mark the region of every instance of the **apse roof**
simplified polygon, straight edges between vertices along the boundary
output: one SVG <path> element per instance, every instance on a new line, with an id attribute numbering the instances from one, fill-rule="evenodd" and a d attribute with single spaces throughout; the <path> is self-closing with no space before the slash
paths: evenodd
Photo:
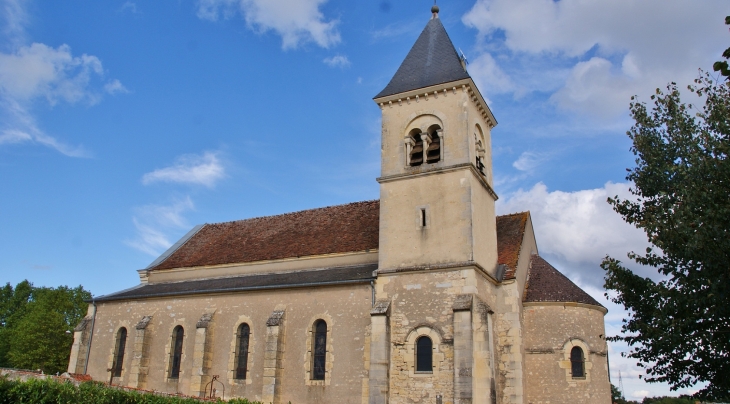
<path id="1" fill-rule="evenodd" d="M 538 255 L 532 255 L 530 268 L 523 298 L 524 302 L 572 302 L 598 306 L 603 307 L 603 306 L 550 264 Z"/>
<path id="2" fill-rule="evenodd" d="M 435 17 L 429 21 L 404 60 L 386 87 L 374 98 L 378 98 L 417 89 L 468 78 L 470 77 L 463 66 L 455 48 L 439 18 Z"/>

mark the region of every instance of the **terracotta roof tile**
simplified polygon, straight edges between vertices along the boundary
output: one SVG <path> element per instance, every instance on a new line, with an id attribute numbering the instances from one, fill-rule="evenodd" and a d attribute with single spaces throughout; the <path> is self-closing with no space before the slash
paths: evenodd
<path id="1" fill-rule="evenodd" d="M 375 200 L 308 210 L 274 216 L 269 216 L 215 224 L 206 224 L 186 242 L 159 264 L 149 269 L 153 270 L 249 262 L 336 253 L 364 251 L 378 248 L 379 222 L 379 201 Z"/>
<path id="2" fill-rule="evenodd" d="M 506 215 L 496 217 L 498 257 L 498 264 L 502 264 L 508 266 L 503 279 L 514 279 L 527 221 L 530 212 L 523 212 Z"/>
<path id="3" fill-rule="evenodd" d="M 167 258 L 149 269 L 153 270 L 240 263 L 327 254 L 374 250 L 378 248 L 379 225 L 379 201 L 375 200 L 309 210 L 273 216 L 255 218 L 237 221 L 205 225 Z M 505 278 L 513 278 L 529 212 L 497 216 L 498 262 L 508 267 Z"/>
<path id="4" fill-rule="evenodd" d="M 598 306 L 603 307 L 602 305 L 580 288 L 541 257 L 537 255 L 532 255 L 530 268 L 523 298 L 524 302 L 572 302 Z"/>

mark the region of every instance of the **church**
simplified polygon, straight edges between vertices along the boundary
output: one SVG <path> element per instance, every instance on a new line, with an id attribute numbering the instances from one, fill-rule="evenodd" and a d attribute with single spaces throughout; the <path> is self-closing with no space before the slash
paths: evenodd
<path id="1" fill-rule="evenodd" d="M 373 99 L 382 112 L 380 199 L 257 218 L 196 226 L 139 274 L 139 285 L 91 300 L 85 319 L 76 327 L 68 371 L 121 386 L 196 396 L 242 397 L 267 403 L 396 404 L 536 404 L 588 403 L 609 404 L 611 400 L 603 306 L 545 261 L 539 254 L 529 211 L 496 216 L 490 135 L 497 122 L 451 42 L 434 5 L 431 18 L 388 85 Z"/>

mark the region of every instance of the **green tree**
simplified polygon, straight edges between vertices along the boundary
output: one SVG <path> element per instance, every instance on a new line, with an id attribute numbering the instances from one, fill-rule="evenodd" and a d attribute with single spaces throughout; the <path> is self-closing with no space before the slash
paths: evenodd
<path id="1" fill-rule="evenodd" d="M 87 310 L 88 304 L 83 301 L 91 298 L 91 294 L 80 286 L 73 288 L 62 286 L 57 288 L 35 287 L 27 281 L 23 281 L 14 288 L 8 284 L 0 290 L 0 366 L 30 369 L 40 369 L 47 373 L 64 372 L 67 366 L 73 340 L 72 331 L 74 326 L 80 322 Z"/>
<path id="2" fill-rule="evenodd" d="M 12 327 L 13 323 L 23 316 L 27 304 L 30 299 L 32 291 L 32 286 L 27 280 L 20 282 L 14 289 L 8 282 L 4 287 L 0 289 L 0 367 L 11 367 L 8 356 L 10 348 L 10 340 L 9 331 Z"/>
<path id="3" fill-rule="evenodd" d="M 719 71 L 721 75 L 725 77 L 730 80 L 730 68 L 727 61 L 718 61 L 713 64 L 713 71 Z M 722 55 L 724 59 L 730 59 L 730 47 L 724 51 Z M 730 26 L 730 16 L 725 16 L 725 24 Z"/>
<path id="4" fill-rule="evenodd" d="M 636 199 L 622 200 L 616 197 L 607 200 L 625 221 L 643 230 L 652 246 L 641 254 L 630 252 L 629 258 L 641 265 L 657 268 L 661 279 L 656 281 L 636 275 L 617 260 L 607 256 L 600 266 L 606 271 L 605 288 L 614 292 L 606 294 L 612 301 L 625 307 L 629 313 L 622 326 L 622 335 L 610 339 L 625 341 L 631 348 L 627 356 L 638 360 L 639 365 L 646 368 L 647 382 L 667 382 L 675 390 L 704 382 L 708 385 L 698 393 L 697 397 L 723 399 L 730 397 L 730 273 L 730 160 L 730 92 L 727 84 L 715 82 L 704 72 L 689 89 L 702 109 L 682 103 L 676 83 L 668 84 L 666 93 L 657 89 L 652 110 L 648 110 L 646 104 L 632 99 L 630 110 L 635 123 L 627 134 L 633 142 L 631 150 L 636 156 L 636 167 L 630 170 L 626 178 L 635 185 L 631 190 Z"/>

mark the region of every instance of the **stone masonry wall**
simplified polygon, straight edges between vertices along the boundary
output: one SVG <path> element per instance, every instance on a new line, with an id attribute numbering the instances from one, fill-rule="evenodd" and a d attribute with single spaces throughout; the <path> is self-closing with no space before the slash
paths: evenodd
<path id="1" fill-rule="evenodd" d="M 94 380 L 109 380 L 109 358 L 114 349 L 116 333 L 121 325 L 127 326 L 128 338 L 121 377 L 114 379 L 115 384 L 124 385 L 140 384 L 139 374 L 144 373 L 144 388 L 173 393 L 198 394 L 212 376 L 217 375 L 224 384 L 226 397 L 244 397 L 254 400 L 262 400 L 267 321 L 275 309 L 284 308 L 286 325 L 283 336 L 280 379 L 280 402 L 355 403 L 360 404 L 367 399 L 367 390 L 362 388 L 368 377 L 363 358 L 370 326 L 371 292 L 370 284 L 249 292 L 232 294 L 203 295 L 102 303 L 98 303 L 88 371 Z M 328 324 L 328 381 L 315 385 L 307 383 L 305 358 L 313 320 L 324 318 Z M 251 327 L 248 380 L 232 381 L 235 350 L 235 330 L 243 320 Z M 178 381 L 167 379 L 172 331 L 177 324 L 185 327 L 180 377 Z M 144 343 L 137 343 L 135 325 L 146 316 L 151 316 L 150 324 L 145 328 Z M 196 327 L 204 313 L 214 313 L 207 329 Z M 140 357 L 133 347 L 144 346 L 148 357 Z M 220 398 L 223 389 L 219 385 L 215 388 Z M 206 329 L 204 344 L 201 334 Z M 194 360 L 198 368 L 193 370 Z M 133 366 L 136 373 L 131 377 Z"/>
<path id="2" fill-rule="evenodd" d="M 525 352 L 525 376 L 528 381 L 525 393 L 525 404 L 560 404 L 569 402 L 579 404 L 610 404 L 610 386 L 608 378 L 607 348 L 605 340 L 604 313 L 597 309 L 557 304 L 551 305 L 528 305 L 524 306 Z M 585 378 L 573 378 L 570 372 L 569 354 L 573 346 L 578 346 L 585 351 Z"/>

